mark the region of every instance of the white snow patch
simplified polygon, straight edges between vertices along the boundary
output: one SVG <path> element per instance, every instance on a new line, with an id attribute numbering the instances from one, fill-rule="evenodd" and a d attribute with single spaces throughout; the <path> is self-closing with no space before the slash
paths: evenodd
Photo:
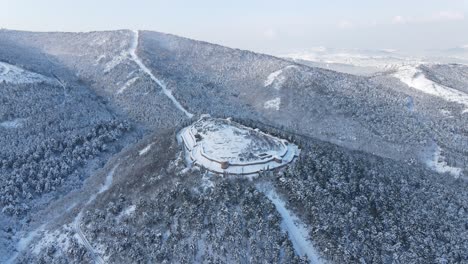
<path id="1" fill-rule="evenodd" d="M 112 58 L 113 59 L 105 64 L 104 72 L 107 73 L 109 72 L 117 66 L 127 59 L 129 59 L 129 53 L 126 49 L 125 51 L 123 51 L 118 55 Z"/>
<path id="2" fill-rule="evenodd" d="M 123 211 L 122 214 L 127 216 L 131 215 L 135 212 L 136 206 L 134 205 L 132 205 L 130 206 Z"/>
<path id="3" fill-rule="evenodd" d="M 286 78 L 283 74 L 284 70 L 290 69 L 293 68 L 297 68 L 297 66 L 293 65 L 289 65 L 284 68 L 274 72 L 270 74 L 264 82 L 264 87 L 267 87 L 273 85 L 273 88 L 279 90 L 283 84 L 286 80 Z"/>
<path id="4" fill-rule="evenodd" d="M 128 207 L 119 214 L 116 219 L 119 223 L 123 217 L 127 217 L 133 215 L 136 209 L 136 206 L 134 205 L 132 205 Z"/>
<path id="5" fill-rule="evenodd" d="M 213 181 L 211 180 L 212 174 L 208 172 L 209 173 L 204 173 L 204 175 L 202 177 L 201 186 L 204 190 L 212 188 L 215 186 Z"/>
<path id="6" fill-rule="evenodd" d="M 141 156 L 147 153 L 151 148 L 154 143 L 152 143 L 148 145 L 144 148 L 139 151 L 139 156 Z"/>
<path id="7" fill-rule="evenodd" d="M 50 78 L 40 74 L 32 72 L 10 64 L 2 62 L 0 62 L 0 83 L 3 82 L 16 84 L 25 83 L 35 83 L 44 81 L 47 82 L 55 82 L 55 79 Z"/>
<path id="8" fill-rule="evenodd" d="M 131 46 L 129 51 L 130 55 L 133 60 L 139 67 L 141 69 L 155 82 L 161 87 L 164 93 L 173 103 L 177 108 L 183 112 L 188 118 L 192 118 L 193 114 L 187 111 L 177 100 L 172 94 L 172 91 L 168 89 L 166 85 L 160 80 L 154 76 L 150 69 L 145 66 L 136 53 L 137 47 L 138 47 L 139 35 L 139 31 L 133 31 L 134 35 Z"/>
<path id="9" fill-rule="evenodd" d="M 30 232 L 25 236 L 20 239 L 17 245 L 18 252 L 19 251 L 21 251 L 25 249 L 29 244 L 38 234 L 43 232 L 45 225 L 43 225 L 37 229 Z"/>
<path id="10" fill-rule="evenodd" d="M 265 194 L 268 199 L 275 205 L 276 209 L 282 218 L 281 228 L 288 233 L 289 238 L 291 241 L 295 250 L 298 255 L 302 256 L 306 255 L 310 261 L 310 263 L 322 263 L 324 262 L 319 255 L 317 251 L 314 247 L 312 242 L 309 238 L 309 233 L 306 227 L 293 212 L 289 211 L 286 207 L 286 203 L 279 196 L 276 192 L 274 188 L 271 184 L 265 184 L 261 185 L 256 186 L 258 190 Z"/>
<path id="11" fill-rule="evenodd" d="M 191 168 L 187 167 L 183 169 L 176 173 L 178 173 L 178 175 L 183 175 L 190 171 Z"/>
<path id="12" fill-rule="evenodd" d="M 270 74 L 267 78 L 267 80 L 265 80 L 264 85 L 265 87 L 270 85 L 282 74 L 283 70 L 282 69 L 277 71 L 276 71 Z"/>
<path id="13" fill-rule="evenodd" d="M 445 109 L 441 109 L 440 112 L 441 114 L 447 117 L 453 117 L 450 111 Z"/>
<path id="14" fill-rule="evenodd" d="M 424 93 L 439 97 L 447 101 L 465 105 L 463 106 L 468 107 L 468 94 L 452 88 L 436 83 L 426 78 L 423 72 L 415 66 L 408 65 L 399 68 L 397 72 L 392 75 L 397 78 L 404 83 L 410 87 L 418 90 Z"/>
<path id="15" fill-rule="evenodd" d="M 117 94 L 121 94 L 122 93 L 128 88 L 134 84 L 139 78 L 140 77 L 135 77 L 131 79 L 130 79 L 125 83 L 123 87 L 120 88 L 117 92 Z"/>
<path id="16" fill-rule="evenodd" d="M 10 70 L 10 65 L 9 65 L 5 63 L 0 63 L 0 69 L 1 71 L 0 76 L 4 76 L 8 74 Z"/>
<path id="17" fill-rule="evenodd" d="M 16 252 L 4 263 L 8 264 L 15 263 L 15 261 L 19 253 L 26 249 L 29 245 L 32 240 L 41 233 L 43 233 L 44 232 L 45 224 L 43 224 L 36 229 L 32 231 L 29 232 L 20 238 L 16 245 Z"/>
<path id="18" fill-rule="evenodd" d="M 442 149 L 438 146 L 437 146 L 432 156 L 426 163 L 428 167 L 435 171 L 439 173 L 448 173 L 454 177 L 457 178 L 461 176 L 462 170 L 461 168 L 460 168 L 449 166 L 445 160 L 445 158 L 441 153 Z"/>
<path id="19" fill-rule="evenodd" d="M 280 109 L 281 100 L 282 99 L 278 97 L 278 98 L 273 99 L 265 102 L 264 104 L 264 108 L 267 109 L 273 109 L 277 111 Z"/>
<path id="20" fill-rule="evenodd" d="M 98 192 L 98 194 L 102 193 L 108 190 L 110 187 L 113 181 L 113 177 L 116 169 L 118 166 L 119 165 L 115 165 L 111 170 L 106 176 L 104 184 L 101 187 Z M 88 201 L 88 205 L 90 202 L 92 201 Z"/>
<path id="21" fill-rule="evenodd" d="M 23 122 L 26 120 L 22 118 L 18 118 L 16 119 L 12 119 L 14 120 L 0 122 L 0 127 L 6 128 L 8 129 L 12 129 L 21 128 L 23 126 Z"/>

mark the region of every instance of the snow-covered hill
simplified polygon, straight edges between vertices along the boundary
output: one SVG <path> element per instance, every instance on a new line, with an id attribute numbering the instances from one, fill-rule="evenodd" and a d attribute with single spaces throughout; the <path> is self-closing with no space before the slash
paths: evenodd
<path id="1" fill-rule="evenodd" d="M 339 263 L 376 262 L 428 263 L 434 260 L 453 262 L 467 259 L 466 250 L 467 187 L 468 141 L 466 102 L 468 71 L 464 65 L 402 57 L 394 51 L 367 52 L 365 56 L 347 51 L 318 50 L 315 58 L 297 56 L 296 60 L 282 58 L 235 49 L 158 32 L 125 30 L 81 33 L 40 33 L 0 30 L 0 227 L 0 262 L 35 263 L 77 263 L 99 261 L 118 263 L 150 262 L 155 263 L 302 263 L 318 260 L 335 261 Z M 239 162 L 268 160 L 267 169 L 255 177 L 230 176 L 208 166 L 187 166 L 182 146 L 176 142 L 176 134 L 194 125 L 201 139 L 188 147 L 205 151 L 206 157 L 216 159 L 229 168 Z M 210 114 L 214 120 L 222 120 L 222 126 L 195 125 L 203 114 Z M 297 152 L 295 146 L 301 149 L 300 155 L 291 162 Z"/>

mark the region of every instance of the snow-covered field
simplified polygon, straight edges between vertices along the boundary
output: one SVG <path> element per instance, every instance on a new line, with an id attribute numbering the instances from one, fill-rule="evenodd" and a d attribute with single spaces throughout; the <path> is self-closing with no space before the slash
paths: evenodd
<path id="1" fill-rule="evenodd" d="M 46 82 L 55 82 L 55 79 L 47 77 L 43 75 L 29 71 L 13 65 L 4 62 L 0 62 L 0 83 L 3 82 L 18 84 L 23 83 L 33 83 L 45 81 Z"/>
<path id="2" fill-rule="evenodd" d="M 213 172 L 248 175 L 284 166 L 291 162 L 299 153 L 298 147 L 286 141 L 247 127 L 238 124 L 226 119 L 218 119 L 203 117 L 192 125 L 183 129 L 179 135 L 185 146 L 191 161 L 196 165 L 202 166 Z"/>
<path id="3" fill-rule="evenodd" d="M 452 88 L 436 83 L 428 79 L 420 69 L 416 66 L 411 66 L 407 65 L 399 68 L 397 72 L 392 75 L 397 78 L 402 82 L 414 89 L 416 89 L 424 93 L 439 97 L 447 101 L 456 103 L 461 104 L 468 108 L 468 94 Z"/>

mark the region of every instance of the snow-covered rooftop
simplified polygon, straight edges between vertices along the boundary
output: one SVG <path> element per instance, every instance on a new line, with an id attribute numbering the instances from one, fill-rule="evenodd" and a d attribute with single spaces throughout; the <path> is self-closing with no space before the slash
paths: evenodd
<path id="1" fill-rule="evenodd" d="M 191 125 L 181 130 L 179 137 L 184 144 L 186 150 L 187 160 L 216 173 L 243 174 L 252 174 L 284 166 L 289 163 L 299 154 L 299 150 L 297 146 L 286 141 L 254 129 L 243 126 L 228 119 L 220 119 L 208 117 L 203 117 Z"/>

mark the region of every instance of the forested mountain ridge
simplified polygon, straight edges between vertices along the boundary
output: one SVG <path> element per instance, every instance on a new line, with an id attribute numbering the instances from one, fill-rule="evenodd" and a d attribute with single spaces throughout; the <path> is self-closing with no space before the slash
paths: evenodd
<path id="1" fill-rule="evenodd" d="M 282 216 L 260 186 L 271 186 L 304 224 L 321 258 L 334 262 L 463 262 L 467 260 L 466 227 L 463 222 L 467 215 L 466 183 L 468 156 L 468 110 L 462 102 L 420 90 L 428 81 L 466 94 L 466 67 L 462 65 L 427 65 L 363 77 L 303 65 L 283 59 L 156 32 L 127 30 L 81 33 L 40 33 L 0 30 L 0 160 L 1 222 L 5 228 L 0 231 L 1 261 L 24 262 L 166 262 L 199 262 L 286 263 L 306 261 L 281 225 Z M 236 177 L 221 177 L 196 168 L 185 168 L 181 148 L 175 140 L 177 131 L 199 118 L 203 113 L 217 117 L 231 117 L 243 124 L 294 141 L 304 150 L 291 168 L 264 174 L 252 181 Z M 326 202 L 317 205 L 320 196 Z M 423 224 L 424 215 L 431 220 Z"/>

